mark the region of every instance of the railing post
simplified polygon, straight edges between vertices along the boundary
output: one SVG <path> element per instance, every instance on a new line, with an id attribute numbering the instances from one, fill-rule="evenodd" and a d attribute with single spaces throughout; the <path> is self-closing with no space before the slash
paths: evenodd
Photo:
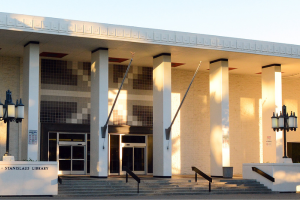
<path id="1" fill-rule="evenodd" d="M 211 182 L 209 182 L 209 192 L 211 192 Z"/>
<path id="2" fill-rule="evenodd" d="M 138 192 L 136 193 L 139 193 L 139 182 L 138 185 Z"/>
<path id="3" fill-rule="evenodd" d="M 128 173 L 126 171 L 126 184 L 128 181 Z"/>
<path id="4" fill-rule="evenodd" d="M 197 173 L 195 171 L 195 182 L 197 182 Z"/>

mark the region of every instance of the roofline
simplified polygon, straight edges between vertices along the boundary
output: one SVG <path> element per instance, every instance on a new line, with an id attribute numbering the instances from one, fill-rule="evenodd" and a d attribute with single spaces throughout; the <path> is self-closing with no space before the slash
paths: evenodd
<path id="1" fill-rule="evenodd" d="M 0 29 L 16 31 L 22 31 L 58 35 L 65 35 L 69 36 L 90 38 L 111 40 L 135 42 L 149 44 L 156 44 L 172 46 L 207 49 L 246 53 L 264 55 L 293 58 L 300 58 L 300 45 L 296 45 L 279 43 L 253 40 L 218 36 L 164 30 L 117 25 L 80 21 L 46 17 L 40 17 L 27 15 L 4 13 L 0 11 Z"/>

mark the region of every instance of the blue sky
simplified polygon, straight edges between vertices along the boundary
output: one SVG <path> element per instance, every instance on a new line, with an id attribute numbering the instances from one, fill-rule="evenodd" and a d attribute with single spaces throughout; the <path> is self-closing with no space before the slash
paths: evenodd
<path id="1" fill-rule="evenodd" d="M 114 24 L 179 31 L 233 37 L 268 41 L 300 45 L 300 0 L 149 0 L 147 1 L 139 0 L 55 0 L 45 1 L 39 0 L 0 0 L 0 12 L 4 12 L 22 14 L 87 21 Z"/>

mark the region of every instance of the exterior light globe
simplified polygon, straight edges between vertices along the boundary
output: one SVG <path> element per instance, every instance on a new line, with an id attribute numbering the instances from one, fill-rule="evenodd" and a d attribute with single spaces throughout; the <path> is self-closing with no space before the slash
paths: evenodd
<path id="1" fill-rule="evenodd" d="M 295 121 L 294 120 L 295 125 L 295 128 L 298 128 L 297 123 L 297 117 L 296 115 L 294 119 Z"/>
<path id="2" fill-rule="evenodd" d="M 292 113 L 291 111 L 291 114 L 288 119 L 289 128 L 295 128 L 295 117 Z"/>
<path id="3" fill-rule="evenodd" d="M 271 118 L 272 127 L 273 129 L 277 129 L 278 127 L 278 117 L 276 117 L 274 112 L 273 111 L 273 116 Z"/>
<path id="4" fill-rule="evenodd" d="M 16 105 L 16 118 L 19 119 L 24 119 L 24 104 L 23 106 L 22 101 L 20 98 L 20 103 Z"/>
<path id="5" fill-rule="evenodd" d="M 15 106 L 12 102 L 11 104 L 8 104 L 7 107 L 7 117 L 10 118 L 14 118 L 15 116 Z"/>
<path id="6" fill-rule="evenodd" d="M 280 129 L 284 129 L 284 117 L 281 111 L 280 114 L 278 121 L 278 126 Z"/>

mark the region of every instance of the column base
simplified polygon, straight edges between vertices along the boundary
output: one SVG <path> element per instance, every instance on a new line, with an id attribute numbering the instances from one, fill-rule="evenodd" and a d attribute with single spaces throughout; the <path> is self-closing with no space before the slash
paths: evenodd
<path id="1" fill-rule="evenodd" d="M 14 156 L 3 156 L 3 161 L 15 161 Z"/>
<path id="2" fill-rule="evenodd" d="M 153 176 L 153 178 L 173 178 L 170 176 Z"/>
<path id="3" fill-rule="evenodd" d="M 106 176 L 90 176 L 90 178 L 109 178 Z"/>
<path id="4" fill-rule="evenodd" d="M 280 161 L 280 163 L 293 163 L 291 158 L 282 158 Z"/>

